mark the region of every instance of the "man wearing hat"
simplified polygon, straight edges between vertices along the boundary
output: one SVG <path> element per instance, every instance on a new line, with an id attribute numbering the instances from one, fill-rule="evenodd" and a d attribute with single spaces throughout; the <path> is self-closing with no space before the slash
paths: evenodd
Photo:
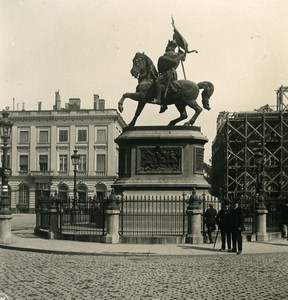
<path id="1" fill-rule="evenodd" d="M 231 251 L 231 212 L 228 206 L 228 203 L 223 203 L 222 208 L 218 213 L 216 219 L 217 224 L 221 234 L 221 242 L 222 242 L 220 251 L 225 251 L 226 247 L 226 241 L 227 243 L 228 251 Z"/>
<path id="2" fill-rule="evenodd" d="M 204 218 L 205 225 L 206 224 L 209 241 L 210 245 L 211 244 L 213 243 L 212 238 L 212 232 L 214 232 L 216 228 L 216 220 L 217 212 L 214 208 L 212 204 L 209 204 L 209 208 L 206 211 L 204 216 L 205 220 Z M 206 237 L 206 233 L 205 231 L 205 235 Z"/>
<path id="3" fill-rule="evenodd" d="M 244 214 L 242 209 L 239 205 L 237 198 L 234 202 L 234 206 L 231 212 L 232 228 L 232 244 L 233 246 L 231 252 L 236 252 L 237 254 L 241 254 L 242 252 L 242 231 L 244 231 Z"/>

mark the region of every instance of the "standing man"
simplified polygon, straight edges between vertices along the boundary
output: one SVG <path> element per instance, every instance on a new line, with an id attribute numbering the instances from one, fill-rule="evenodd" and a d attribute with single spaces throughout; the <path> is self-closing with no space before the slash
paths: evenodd
<path id="1" fill-rule="evenodd" d="M 206 233 L 208 233 L 209 243 L 211 244 L 213 243 L 212 238 L 212 231 L 213 233 L 216 229 L 216 219 L 217 213 L 216 209 L 214 209 L 212 204 L 209 204 L 209 208 L 206 211 L 204 215 L 204 221 L 206 225 L 207 229 L 207 232 L 206 231 L 205 234 L 206 237 Z"/>
<path id="2" fill-rule="evenodd" d="M 226 245 L 226 241 L 227 239 L 227 243 L 228 251 L 231 251 L 231 214 L 227 203 L 224 203 L 221 210 L 218 213 L 216 219 L 217 225 L 220 230 L 221 236 L 221 247 L 220 251 L 225 251 Z"/>
<path id="3" fill-rule="evenodd" d="M 236 252 L 237 254 L 241 254 L 242 252 L 242 231 L 244 231 L 245 230 L 244 225 L 244 215 L 243 210 L 239 206 L 238 200 L 236 199 L 234 203 L 234 208 L 233 208 L 231 213 L 232 227 L 232 244 L 233 246 L 231 252 Z"/>
<path id="4" fill-rule="evenodd" d="M 283 228 L 284 236 L 285 238 L 286 236 L 288 241 L 288 233 L 287 235 L 288 229 L 288 199 L 285 199 L 285 202 L 282 207 L 281 216 Z"/>

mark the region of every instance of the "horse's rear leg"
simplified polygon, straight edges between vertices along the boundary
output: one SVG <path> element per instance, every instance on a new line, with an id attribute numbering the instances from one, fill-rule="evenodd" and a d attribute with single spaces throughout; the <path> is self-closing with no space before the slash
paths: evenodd
<path id="1" fill-rule="evenodd" d="M 180 113 L 180 117 L 177 118 L 171 121 L 170 122 L 168 125 L 174 125 L 183 120 L 187 118 L 188 116 L 186 111 L 186 107 L 185 106 L 177 105 L 175 103 L 175 105 L 177 109 Z"/>
<path id="2" fill-rule="evenodd" d="M 189 121 L 184 123 L 185 126 L 189 125 L 193 125 L 198 117 L 202 111 L 203 109 L 198 105 L 196 101 L 192 101 L 194 102 L 188 104 L 188 106 L 195 110 L 195 112 L 193 116 Z"/>

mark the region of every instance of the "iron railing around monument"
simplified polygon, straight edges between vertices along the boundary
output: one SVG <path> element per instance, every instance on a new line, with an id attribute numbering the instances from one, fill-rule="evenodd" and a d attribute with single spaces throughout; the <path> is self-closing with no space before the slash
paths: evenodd
<path id="1" fill-rule="evenodd" d="M 131 197 L 127 196 L 122 198 L 121 205 L 120 232 L 120 236 L 184 236 L 187 232 L 187 217 L 186 213 L 187 204 L 183 196 L 135 196 Z"/>
<path id="2" fill-rule="evenodd" d="M 284 199 L 282 198 L 273 198 L 265 202 L 265 205 L 268 211 L 267 216 L 266 222 L 267 228 L 267 232 L 273 232 L 280 231 L 283 229 L 281 228 L 282 222 L 282 208 L 284 203 Z"/>
<path id="3" fill-rule="evenodd" d="M 39 215 L 39 229 L 43 231 L 50 231 L 50 220 L 52 211 L 52 207 L 58 213 L 58 227 L 60 235 L 66 235 L 83 236 L 88 235 L 101 236 L 105 234 L 105 212 L 106 208 L 105 204 L 105 200 L 101 200 L 89 198 L 79 201 L 73 201 L 73 199 L 69 198 L 64 199 L 57 196 L 50 196 L 52 197 L 39 199 L 38 208 L 35 213 Z"/>
<path id="4" fill-rule="evenodd" d="M 61 234 L 83 235 L 105 235 L 105 204 L 104 200 L 96 200 L 92 202 L 87 201 L 80 203 L 74 207 L 71 203 L 67 202 L 61 202 L 59 206 L 60 218 L 59 226 L 59 230 Z"/>

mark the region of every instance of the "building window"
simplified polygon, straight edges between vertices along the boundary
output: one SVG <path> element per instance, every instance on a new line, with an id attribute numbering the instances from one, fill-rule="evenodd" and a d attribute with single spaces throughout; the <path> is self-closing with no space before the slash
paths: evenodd
<path id="1" fill-rule="evenodd" d="M 48 169 L 48 155 L 39 155 L 39 170 L 42 171 L 47 171 Z"/>
<path id="2" fill-rule="evenodd" d="M 106 164 L 106 155 L 104 154 L 97 154 L 96 163 L 97 164 L 96 167 L 96 172 L 105 172 Z"/>
<path id="3" fill-rule="evenodd" d="M 86 158 L 86 154 L 82 154 L 81 153 L 78 167 L 78 171 L 86 171 L 86 160 L 87 162 Z"/>
<path id="4" fill-rule="evenodd" d="M 66 130 L 59 130 L 59 142 L 68 142 L 68 130 L 64 129 Z"/>
<path id="5" fill-rule="evenodd" d="M 19 139 L 19 143 L 28 143 L 29 141 L 29 132 L 27 131 L 20 131 L 19 135 L 20 135 Z"/>
<path id="6" fill-rule="evenodd" d="M 107 140 L 106 130 L 104 129 L 97 129 L 97 138 L 96 143 L 101 144 L 106 144 Z"/>
<path id="7" fill-rule="evenodd" d="M 26 184 L 22 184 L 21 186 L 20 184 L 19 191 L 19 198 L 18 203 L 23 204 L 28 204 L 29 202 L 29 188 Z"/>
<path id="8" fill-rule="evenodd" d="M 28 171 L 28 155 L 20 155 L 19 158 L 19 167 L 20 171 Z"/>
<path id="9" fill-rule="evenodd" d="M 64 184 L 60 184 L 58 187 L 58 192 L 61 200 L 63 201 L 67 201 L 69 196 L 68 190 L 68 186 Z"/>
<path id="10" fill-rule="evenodd" d="M 59 157 L 59 171 L 67 171 L 67 167 L 68 155 L 65 154 L 65 155 L 60 154 Z"/>
<path id="11" fill-rule="evenodd" d="M 48 138 L 48 130 L 40 130 L 39 133 L 39 143 L 47 143 L 49 141 Z"/>
<path id="12" fill-rule="evenodd" d="M 78 132 L 78 142 L 86 142 L 87 140 L 87 130 L 85 129 L 79 129 Z"/>
<path id="13" fill-rule="evenodd" d="M 78 194 L 78 198 L 79 202 L 85 203 L 87 199 L 87 187 L 83 184 L 79 184 L 77 187 Z"/>

